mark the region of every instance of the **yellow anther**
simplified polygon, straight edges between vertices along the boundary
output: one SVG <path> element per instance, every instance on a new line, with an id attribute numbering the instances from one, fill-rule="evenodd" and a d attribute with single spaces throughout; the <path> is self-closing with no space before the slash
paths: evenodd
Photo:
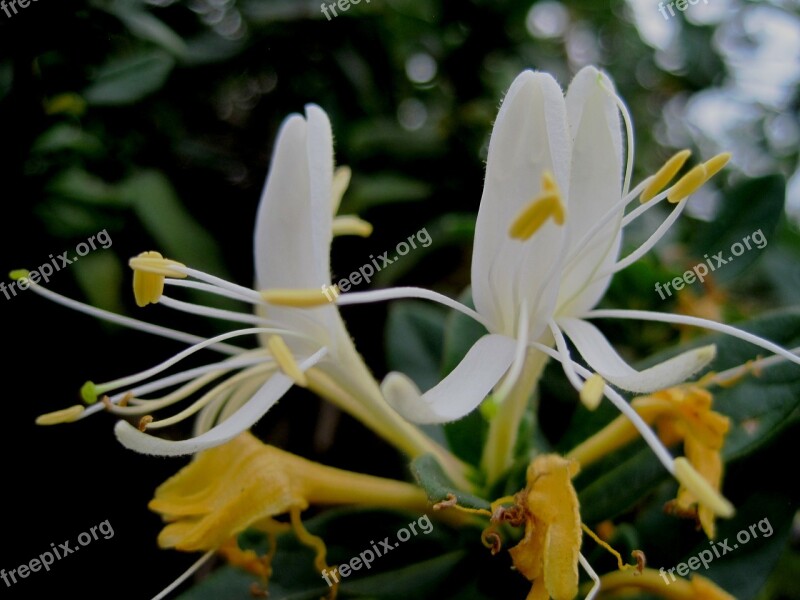
<path id="1" fill-rule="evenodd" d="M 334 218 L 332 227 L 334 236 L 345 235 L 353 235 L 363 237 L 368 237 L 372 234 L 373 226 L 368 222 L 353 215 L 344 215 Z"/>
<path id="2" fill-rule="evenodd" d="M 30 277 L 30 272 L 25 269 L 17 269 L 13 270 L 9 273 L 9 277 L 14 281 L 18 281 L 22 279 L 26 279 Z"/>
<path id="3" fill-rule="evenodd" d="M 343 196 L 349 185 L 351 177 L 351 169 L 346 166 L 340 166 L 335 169 L 332 184 L 332 214 L 336 215 L 339 209 Z"/>
<path id="4" fill-rule="evenodd" d="M 599 405 L 604 395 L 605 381 L 599 374 L 595 373 L 586 380 L 579 394 L 580 400 L 589 411 L 594 411 Z"/>
<path id="5" fill-rule="evenodd" d="M 165 277 L 185 278 L 186 274 L 178 270 L 174 267 L 185 267 L 181 263 L 163 258 L 160 253 L 152 251 L 142 253 L 129 261 L 129 266 L 134 270 L 133 283 L 133 290 L 137 306 L 142 307 L 152 303 L 157 303 L 163 293 Z"/>
<path id="6" fill-rule="evenodd" d="M 281 370 L 286 375 L 292 379 L 298 385 L 302 387 L 306 387 L 308 383 L 306 375 L 295 360 L 289 348 L 281 336 L 277 335 L 272 335 L 267 342 L 267 346 Z"/>
<path id="7" fill-rule="evenodd" d="M 686 149 L 679 152 L 672 156 L 652 177 L 650 182 L 641 194 L 640 199 L 640 203 L 646 203 L 654 197 L 669 183 L 682 167 L 691 154 L 690 150 Z"/>
<path id="8" fill-rule="evenodd" d="M 515 239 L 526 240 L 536 233 L 550 217 L 557 225 L 563 225 L 565 217 L 565 212 L 557 182 L 550 171 L 544 171 L 541 178 L 542 191 L 522 209 L 509 228 L 509 236 Z"/>
<path id="9" fill-rule="evenodd" d="M 554 178 L 553 174 L 549 171 L 545 170 L 542 174 L 542 188 L 544 193 L 553 192 L 559 193 L 559 189 L 557 183 Z"/>
<path id="10" fill-rule="evenodd" d="M 52 425 L 72 422 L 78 419 L 84 411 L 84 407 L 80 405 L 75 405 L 70 407 L 42 415 L 36 418 L 35 423 L 38 425 Z"/>
<path id="11" fill-rule="evenodd" d="M 705 164 L 699 164 L 693 168 L 674 184 L 668 193 L 667 198 L 670 203 L 677 203 L 684 199 L 702 186 L 708 180 Z"/>
<path id="12" fill-rule="evenodd" d="M 260 293 L 264 300 L 270 304 L 303 308 L 308 308 L 325 305 L 332 301 L 339 294 L 334 294 L 331 299 L 330 292 L 326 295 L 324 287 L 320 289 L 274 289 L 261 291 Z"/>
<path id="13" fill-rule="evenodd" d="M 675 477 L 686 489 L 693 494 L 699 503 L 706 506 L 718 516 L 726 518 L 730 518 L 734 514 L 735 510 L 733 505 L 713 488 L 709 482 L 700 475 L 685 457 L 680 457 L 674 460 Z"/>
<path id="14" fill-rule="evenodd" d="M 509 229 L 509 236 L 515 239 L 526 240 L 536 233 L 550 217 L 560 226 L 564 221 L 564 209 L 558 193 L 551 192 L 539 196 L 530 202 L 518 215 Z"/>
<path id="15" fill-rule="evenodd" d="M 719 172 L 729 161 L 732 155 L 729 151 L 724 153 L 721 153 L 713 157 L 704 163 L 706 170 L 706 177 L 709 179 Z"/>

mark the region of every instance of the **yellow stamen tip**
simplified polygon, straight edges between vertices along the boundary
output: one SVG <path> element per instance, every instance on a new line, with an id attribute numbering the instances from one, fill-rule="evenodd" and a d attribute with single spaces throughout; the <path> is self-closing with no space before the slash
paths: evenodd
<path id="1" fill-rule="evenodd" d="M 726 518 L 732 517 L 735 512 L 733 504 L 725 498 L 716 490 L 712 486 L 707 480 L 700 475 L 685 457 L 680 457 L 675 459 L 674 464 L 675 476 L 678 481 L 697 498 L 698 502 L 707 507 L 718 516 Z"/>
<path id="2" fill-rule="evenodd" d="M 561 202 L 560 195 L 556 192 L 547 192 L 532 200 L 519 214 L 509 228 L 509 236 L 514 239 L 527 240 L 536 233 L 549 218 L 553 219 L 556 224 L 563 225 L 565 216 L 563 204 Z"/>
<path id="3" fill-rule="evenodd" d="M 185 265 L 175 261 L 164 259 L 160 253 L 148 250 L 129 260 L 129 266 L 134 270 L 133 289 L 137 306 L 141 307 L 158 302 L 163 294 L 165 277 L 185 278 L 186 274 L 176 269 L 176 267 L 185 267 Z"/>
<path id="4" fill-rule="evenodd" d="M 708 180 L 705 164 L 700 164 L 694 167 L 676 182 L 667 194 L 667 200 L 671 203 L 677 203 L 689 196 L 702 186 Z"/>
<path id="5" fill-rule="evenodd" d="M 331 286 L 327 288 L 313 289 L 274 289 L 261 291 L 260 293 L 263 299 L 270 304 L 303 308 L 308 308 L 320 306 L 327 304 L 337 297 L 339 291 L 331 290 L 336 286 Z"/>
<path id="6" fill-rule="evenodd" d="M 704 163 L 707 179 L 709 179 L 719 172 L 729 161 L 733 155 L 729 152 L 724 152 L 713 157 Z"/>
<path id="7" fill-rule="evenodd" d="M 289 348 L 281 336 L 277 335 L 272 335 L 267 342 L 267 346 L 281 370 L 286 375 L 292 379 L 298 386 L 305 387 L 309 384 L 306 376 L 294 358 Z"/>
<path id="8" fill-rule="evenodd" d="M 654 197 L 669 183 L 682 167 L 691 154 L 690 150 L 686 149 L 677 153 L 670 158 L 665 163 L 655 174 L 640 196 L 640 202 L 644 204 Z"/>
<path id="9" fill-rule="evenodd" d="M 25 269 L 17 269 L 13 270 L 9 273 L 9 277 L 14 281 L 17 281 L 21 279 L 25 279 L 29 278 L 30 272 Z"/>
<path id="10" fill-rule="evenodd" d="M 333 220 L 333 224 L 332 228 L 334 236 L 347 235 L 353 235 L 361 237 L 369 237 L 373 231 L 373 227 L 369 222 L 352 215 L 345 215 L 337 217 Z"/>
<path id="11" fill-rule="evenodd" d="M 42 415 L 36 418 L 35 422 L 36 424 L 45 426 L 72 422 L 78 419 L 84 411 L 84 407 L 80 405 L 75 405 L 70 407 Z"/>
<path id="12" fill-rule="evenodd" d="M 544 192 L 558 192 L 559 189 L 552 172 L 546 170 L 542 174 L 542 188 Z"/>
<path id="13" fill-rule="evenodd" d="M 599 374 L 595 373 L 585 381 L 579 395 L 581 401 L 590 411 L 594 411 L 599 405 L 604 395 L 605 380 Z"/>

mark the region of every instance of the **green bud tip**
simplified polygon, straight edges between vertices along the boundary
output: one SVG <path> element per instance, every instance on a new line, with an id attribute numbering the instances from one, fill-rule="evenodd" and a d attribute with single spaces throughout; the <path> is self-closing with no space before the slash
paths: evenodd
<path id="1" fill-rule="evenodd" d="M 90 405 L 96 403 L 98 394 L 95 384 L 90 381 L 88 381 L 81 387 L 80 394 L 85 403 Z"/>
<path id="2" fill-rule="evenodd" d="M 25 279 L 29 278 L 30 272 L 25 269 L 18 269 L 12 270 L 9 274 L 9 276 L 12 280 L 17 281 L 21 279 Z"/>

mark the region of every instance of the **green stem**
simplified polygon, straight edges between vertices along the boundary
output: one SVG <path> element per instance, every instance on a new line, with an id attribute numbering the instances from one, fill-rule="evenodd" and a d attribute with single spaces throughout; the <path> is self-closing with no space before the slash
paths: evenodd
<path id="1" fill-rule="evenodd" d="M 490 423 L 489 431 L 482 459 L 482 467 L 486 475 L 488 484 L 493 484 L 512 466 L 514 459 L 513 455 L 517 440 L 520 422 L 523 416 L 531 394 L 535 388 L 547 363 L 549 357 L 543 353 L 535 350 L 530 350 L 525 360 L 525 364 L 521 374 L 506 398 L 502 399 L 498 412 Z"/>
<path id="2" fill-rule="evenodd" d="M 469 481 L 468 474 L 471 468 L 461 461 L 450 452 L 436 443 L 417 427 L 407 421 L 397 413 L 385 402 L 377 386 L 367 401 L 360 399 L 343 388 L 328 374 L 317 368 L 313 368 L 306 372 L 309 380 L 309 388 L 322 397 L 328 400 L 361 422 L 412 459 L 429 453 L 435 456 L 448 476 L 456 486 L 465 491 L 473 491 L 474 485 Z"/>

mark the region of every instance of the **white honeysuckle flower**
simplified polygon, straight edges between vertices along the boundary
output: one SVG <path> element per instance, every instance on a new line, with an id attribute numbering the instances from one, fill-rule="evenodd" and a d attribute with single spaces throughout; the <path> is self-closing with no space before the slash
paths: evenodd
<path id="1" fill-rule="evenodd" d="M 312 389 L 341 407 L 412 457 L 433 452 L 457 479 L 462 466 L 452 456 L 392 410 L 383 399 L 380 388 L 356 350 L 336 306 L 327 299 L 325 290 L 330 289 L 330 246 L 334 233 L 369 235 L 371 226 L 353 216 L 333 218 L 349 180 L 349 170 L 342 167 L 334 171 L 333 141 L 329 119 L 320 107 L 308 104 L 305 117 L 291 114 L 282 124 L 258 212 L 254 238 L 256 289 L 249 289 L 167 259 L 156 252 L 147 252 L 129 261 L 134 271 L 134 291 L 139 307 L 153 303 L 194 314 L 244 324 L 244 328 L 206 339 L 145 323 L 75 302 L 38 285 L 30 286 L 39 294 L 93 316 L 193 344 L 181 353 L 144 372 L 101 384 L 87 382 L 81 392 L 89 407 L 76 406 L 40 417 L 38 423 L 47 424 L 76 420 L 103 409 L 122 416 L 140 418 L 138 429 L 122 419 L 114 429 L 120 441 L 127 447 L 147 454 L 176 455 L 193 453 L 226 442 L 253 425 L 295 384 Z M 222 310 L 181 301 L 164 294 L 165 286 L 195 289 L 236 299 L 253 306 L 255 314 Z M 224 360 L 155 379 L 161 373 L 203 348 L 230 355 Z M 149 432 L 175 423 L 196 414 L 194 438 L 174 441 L 153 436 Z M 187 408 L 168 418 L 153 420 L 152 414 L 209 388 Z M 256 335 L 262 344 L 254 350 L 228 344 L 228 339 Z M 160 398 L 142 397 L 179 386 Z"/>
<path id="2" fill-rule="evenodd" d="M 731 155 L 723 153 L 693 168 L 666 190 L 691 153 L 682 150 L 657 172 L 629 191 L 633 156 L 633 135 L 628 112 L 608 76 L 590 65 L 576 74 L 565 96 L 550 74 L 525 70 L 515 79 L 503 101 L 490 139 L 484 189 L 476 224 L 471 285 L 476 311 L 425 289 L 405 288 L 344 294 L 337 299 L 339 305 L 407 297 L 437 300 L 478 320 L 489 332 L 476 342 L 458 366 L 437 385 L 423 394 L 405 374 L 389 373 L 381 387 L 388 402 L 409 420 L 423 424 L 453 421 L 475 409 L 492 390 L 501 410 L 493 421 L 487 450 L 492 453 L 494 444 L 504 444 L 505 459 L 487 469 L 491 480 L 509 465 L 520 410 L 505 410 L 503 404 L 528 368 L 541 368 L 548 357 L 558 360 L 587 407 L 596 406 L 604 394 L 634 422 L 670 473 L 676 474 L 673 458 L 620 394 L 605 381 L 627 391 L 643 393 L 677 385 L 707 365 L 715 356 L 714 345 L 694 349 L 640 372 L 626 363 L 589 319 L 600 317 L 637 318 L 698 326 L 734 335 L 800 364 L 798 357 L 768 341 L 713 321 L 656 312 L 592 310 L 605 293 L 613 274 L 634 262 L 653 247 L 684 210 L 689 196 L 723 167 Z M 645 243 L 625 258 L 619 259 L 623 227 L 667 199 L 675 208 Z M 570 357 L 567 337 L 591 368 L 588 372 Z M 627 165 L 624 160 L 620 113 L 626 125 Z M 626 213 L 626 207 L 639 196 L 643 204 Z M 527 402 L 528 393 L 517 395 L 516 404 Z"/>

